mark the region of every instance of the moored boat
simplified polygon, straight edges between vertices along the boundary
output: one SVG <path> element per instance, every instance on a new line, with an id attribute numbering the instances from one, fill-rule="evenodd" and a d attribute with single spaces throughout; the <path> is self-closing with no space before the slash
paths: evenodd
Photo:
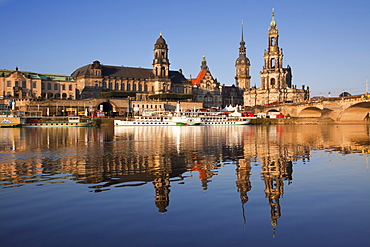
<path id="1" fill-rule="evenodd" d="M 91 127 L 93 122 L 89 119 L 82 119 L 81 117 L 77 116 L 68 116 L 66 117 L 47 117 L 29 118 L 25 118 L 25 122 L 20 125 L 23 127 Z"/>
<path id="2" fill-rule="evenodd" d="M 114 125 L 115 127 L 124 126 L 182 126 L 186 124 L 180 121 L 173 121 L 173 117 L 169 116 L 135 116 L 134 119 L 125 119 L 120 120 L 118 119 L 114 120 Z"/>

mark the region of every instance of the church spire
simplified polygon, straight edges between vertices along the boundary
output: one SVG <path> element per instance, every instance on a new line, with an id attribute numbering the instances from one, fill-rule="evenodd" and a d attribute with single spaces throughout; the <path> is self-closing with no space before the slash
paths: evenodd
<path id="1" fill-rule="evenodd" d="M 244 38 L 244 22 L 242 21 L 241 39 L 240 43 L 239 52 L 239 57 L 245 57 L 246 55 L 246 50 Z"/>

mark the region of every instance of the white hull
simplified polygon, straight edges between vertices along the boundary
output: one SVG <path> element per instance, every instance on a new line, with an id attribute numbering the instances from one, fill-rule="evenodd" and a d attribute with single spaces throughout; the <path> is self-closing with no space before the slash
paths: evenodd
<path id="1" fill-rule="evenodd" d="M 166 122 L 162 121 L 156 122 L 133 121 L 115 120 L 114 121 L 114 125 L 115 127 L 124 126 L 176 126 L 183 125 L 185 124 L 181 124 L 174 122 Z"/>
<path id="2" fill-rule="evenodd" d="M 213 126 L 230 125 L 248 125 L 250 122 L 250 120 L 243 120 L 239 121 L 204 121 L 199 124 L 199 125 L 204 126 Z"/>

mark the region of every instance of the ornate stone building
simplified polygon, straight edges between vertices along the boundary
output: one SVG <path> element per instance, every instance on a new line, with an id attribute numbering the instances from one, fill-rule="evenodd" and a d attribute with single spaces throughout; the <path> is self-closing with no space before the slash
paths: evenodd
<path id="1" fill-rule="evenodd" d="M 283 49 L 279 47 L 279 37 L 277 25 L 274 18 L 274 9 L 272 12 L 272 18 L 268 32 L 268 48 L 264 52 L 264 65 L 262 71 L 260 72 L 261 84 L 259 88 L 250 88 L 246 87 L 244 93 L 244 105 L 250 106 L 270 104 L 277 102 L 301 102 L 309 98 L 309 88 L 305 89 L 305 86 L 302 86 L 302 89 L 297 89 L 292 83 L 292 71 L 290 66 L 288 64 L 287 68 L 283 68 Z M 237 78 L 238 76 L 238 63 L 237 66 Z M 243 41 L 242 39 L 241 46 Z"/>
<path id="2" fill-rule="evenodd" d="M 205 57 L 203 55 L 201 66 L 200 65 L 201 70 L 200 71 L 195 79 L 188 79 L 192 84 L 193 89 L 192 91 L 194 96 L 193 101 L 198 102 L 203 102 L 205 108 L 215 107 L 219 109 L 222 105 L 222 87 L 212 75 L 207 65 Z"/>
<path id="3" fill-rule="evenodd" d="M 15 70 L 6 70 L 4 69 L 0 70 L 0 92 L 3 97 L 9 97 L 19 99 L 33 99 L 44 98 L 51 99 L 49 98 L 64 99 L 75 99 L 75 94 L 76 84 L 72 77 L 65 75 L 48 74 L 25 71 L 19 71 L 17 67 Z"/>
<path id="4" fill-rule="evenodd" d="M 100 93 L 112 91 L 129 92 L 135 92 L 136 100 L 147 100 L 149 95 L 169 93 L 177 93 L 192 94 L 192 85 L 183 75 L 181 70 L 177 71 L 171 71 L 168 55 L 168 46 L 161 33 L 154 46 L 154 57 L 152 65 L 152 69 L 138 68 L 118 66 L 109 66 L 101 64 L 99 61 L 95 61 L 91 64 L 86 65 L 74 71 L 71 76 L 76 80 L 78 97 L 82 99 L 87 98 L 93 98 L 98 97 Z"/>

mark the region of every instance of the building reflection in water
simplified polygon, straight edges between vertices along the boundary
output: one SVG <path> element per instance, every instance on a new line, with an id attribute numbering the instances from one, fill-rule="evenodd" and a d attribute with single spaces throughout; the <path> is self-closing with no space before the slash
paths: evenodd
<path id="1" fill-rule="evenodd" d="M 25 128 L 1 129 L 0 150 L 2 157 L 0 169 L 2 188 L 10 188 L 30 183 L 44 184 L 63 179 L 71 180 L 89 185 L 93 192 L 102 192 L 115 187 L 138 186 L 152 183 L 155 190 L 155 204 L 159 212 L 165 213 L 169 205 L 171 181 L 186 181 L 187 176 L 192 176 L 193 172 L 198 172 L 201 188 L 206 191 L 212 180 L 224 163 L 236 165 L 236 189 L 239 194 L 245 223 L 244 205 L 248 202 L 248 193 L 252 188 L 250 180 L 253 164 L 261 167 L 261 177 L 265 186 L 264 192 L 271 209 L 270 217 L 274 232 L 281 214 L 280 199 L 284 193 L 284 181 L 289 184 L 293 179 L 293 164 L 300 159 L 309 163 L 311 149 L 329 149 L 346 153 L 362 150 L 368 153 L 369 139 L 369 126 L 327 126 L 259 126 L 161 127 L 83 128 Z"/>

